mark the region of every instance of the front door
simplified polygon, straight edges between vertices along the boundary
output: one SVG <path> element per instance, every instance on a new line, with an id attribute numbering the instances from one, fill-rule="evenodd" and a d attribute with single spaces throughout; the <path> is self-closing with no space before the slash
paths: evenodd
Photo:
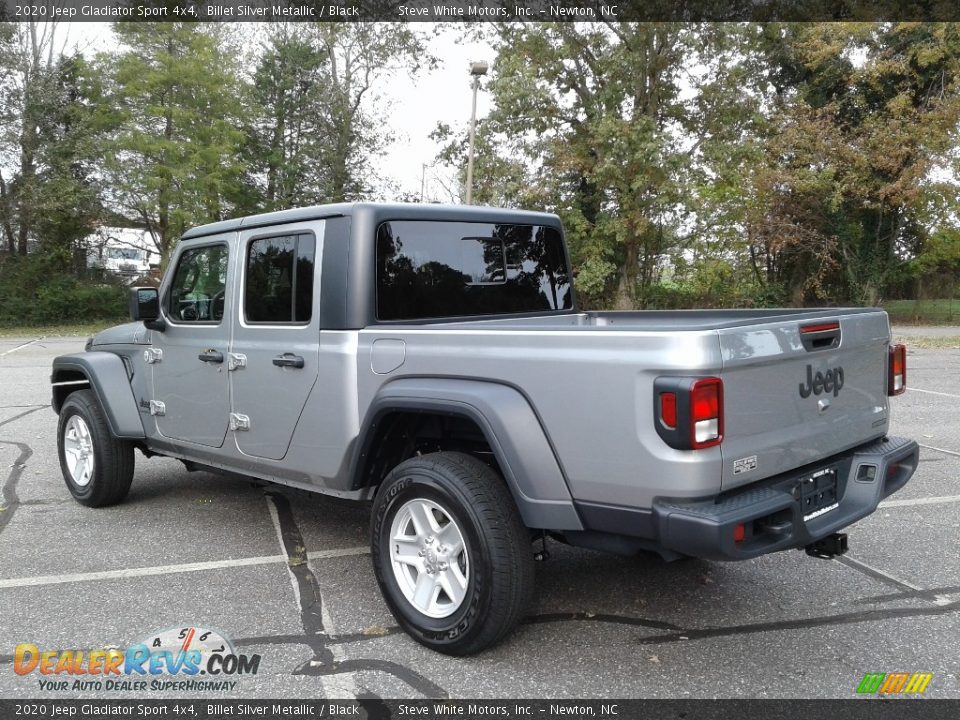
<path id="1" fill-rule="evenodd" d="M 236 283 L 235 302 L 237 307 L 231 360 L 234 370 L 230 372 L 233 410 L 237 429 L 235 435 L 238 448 L 243 454 L 270 459 L 280 459 L 285 456 L 305 403 L 318 377 L 319 341 L 319 294 L 320 268 L 316 260 L 321 250 L 324 224 L 320 221 L 244 232 L 240 235 L 238 269 L 241 281 Z"/>
<path id="2" fill-rule="evenodd" d="M 183 244 L 174 260 L 172 279 L 161 291 L 162 316 L 166 323 L 165 331 L 153 331 L 152 355 L 147 355 L 152 368 L 154 402 L 151 407 L 158 431 L 164 437 L 214 447 L 223 446 L 229 419 L 229 385 L 226 359 L 229 348 L 230 331 L 229 322 L 232 299 L 226 289 L 229 260 L 229 244 L 232 233 Z"/>

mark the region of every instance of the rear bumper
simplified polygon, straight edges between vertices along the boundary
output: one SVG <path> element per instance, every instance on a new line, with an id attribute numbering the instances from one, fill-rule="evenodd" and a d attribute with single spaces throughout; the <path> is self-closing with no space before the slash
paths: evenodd
<path id="1" fill-rule="evenodd" d="M 914 440 L 890 437 L 870 443 L 824 461 L 770 479 L 728 495 L 697 501 L 658 500 L 653 507 L 653 523 L 659 546 L 684 555 L 721 560 L 740 560 L 786 549 L 803 547 L 837 531 L 872 513 L 881 500 L 904 486 L 916 470 L 919 460 L 919 448 Z M 837 507 L 805 520 L 799 497 L 800 481 L 826 466 L 833 468 L 837 478 Z M 734 538 L 737 525 L 744 525 L 744 538 L 738 542 Z"/>

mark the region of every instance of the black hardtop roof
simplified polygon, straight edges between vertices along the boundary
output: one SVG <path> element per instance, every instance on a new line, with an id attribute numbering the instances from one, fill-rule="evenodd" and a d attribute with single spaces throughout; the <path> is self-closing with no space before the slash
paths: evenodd
<path id="1" fill-rule="evenodd" d="M 183 236 L 184 240 L 243 229 L 261 227 L 333 217 L 366 215 L 376 224 L 391 220 L 421 220 L 475 222 L 507 222 L 521 224 L 560 226 L 560 219 L 554 214 L 521 210 L 476 206 L 411 203 L 365 203 L 345 203 L 311 206 L 230 219 L 203 225 L 188 230 Z"/>

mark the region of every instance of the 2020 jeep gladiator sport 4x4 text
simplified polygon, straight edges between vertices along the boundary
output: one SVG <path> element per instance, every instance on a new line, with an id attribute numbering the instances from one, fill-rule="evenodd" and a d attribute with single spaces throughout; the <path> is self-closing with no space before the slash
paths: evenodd
<path id="1" fill-rule="evenodd" d="M 132 323 L 102 331 L 79 353 L 55 358 L 52 376 L 61 465 L 68 488 L 79 502 L 95 507 L 122 500 L 132 482 L 134 450 L 182 459 L 189 468 L 228 472 L 372 503 L 371 542 L 375 574 L 387 603 L 402 627 L 422 644 L 449 654 L 473 653 L 501 639 L 520 620 L 533 589 L 533 539 L 546 534 L 574 545 L 621 553 L 653 550 L 669 559 L 685 556 L 737 560 L 796 547 L 829 557 L 846 549 L 838 530 L 865 516 L 908 481 L 919 462 L 916 442 L 887 436 L 890 396 L 903 391 L 906 371 L 903 346 L 891 347 L 887 315 L 877 309 L 585 312 L 576 309 L 561 224 L 555 215 L 475 207 L 345 204 L 298 209 L 214 223 L 185 233 L 159 289 L 137 288 L 131 292 Z"/>

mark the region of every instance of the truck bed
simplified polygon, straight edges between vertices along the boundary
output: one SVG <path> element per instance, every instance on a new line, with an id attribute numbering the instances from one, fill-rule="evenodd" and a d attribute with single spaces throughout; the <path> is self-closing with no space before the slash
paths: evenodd
<path id="1" fill-rule="evenodd" d="M 466 319 L 427 323 L 429 327 L 457 329 L 492 328 L 499 330 L 548 330 L 586 328 L 596 330 L 611 330 L 647 332 L 714 330 L 775 322 L 792 322 L 876 312 L 878 308 L 827 308 L 817 309 L 795 308 L 764 308 L 760 309 L 677 310 L 639 311 L 602 311 L 571 313 L 555 313 L 543 316 L 485 319 Z"/>
<path id="2" fill-rule="evenodd" d="M 782 309 L 558 313 L 544 316 L 375 325 L 361 332 L 358 370 L 374 383 L 362 383 L 361 408 L 383 385 L 404 377 L 474 378 L 522 389 L 561 461 L 573 497 L 580 502 L 649 508 L 657 497 L 691 498 L 727 491 L 814 462 L 883 436 L 887 429 L 886 367 L 889 326 L 885 312 L 875 308 Z M 655 379 L 666 376 L 717 376 L 723 380 L 725 419 L 722 445 L 693 452 L 669 448 L 655 432 Z M 810 376 L 839 370 L 844 373 L 843 391 L 804 396 L 799 390 Z M 839 322 L 840 335 L 834 347 L 807 347 L 800 328 Z M 390 338 L 390 353 L 403 352 L 401 364 L 384 374 L 370 373 L 371 365 L 382 366 L 378 340 Z"/>

